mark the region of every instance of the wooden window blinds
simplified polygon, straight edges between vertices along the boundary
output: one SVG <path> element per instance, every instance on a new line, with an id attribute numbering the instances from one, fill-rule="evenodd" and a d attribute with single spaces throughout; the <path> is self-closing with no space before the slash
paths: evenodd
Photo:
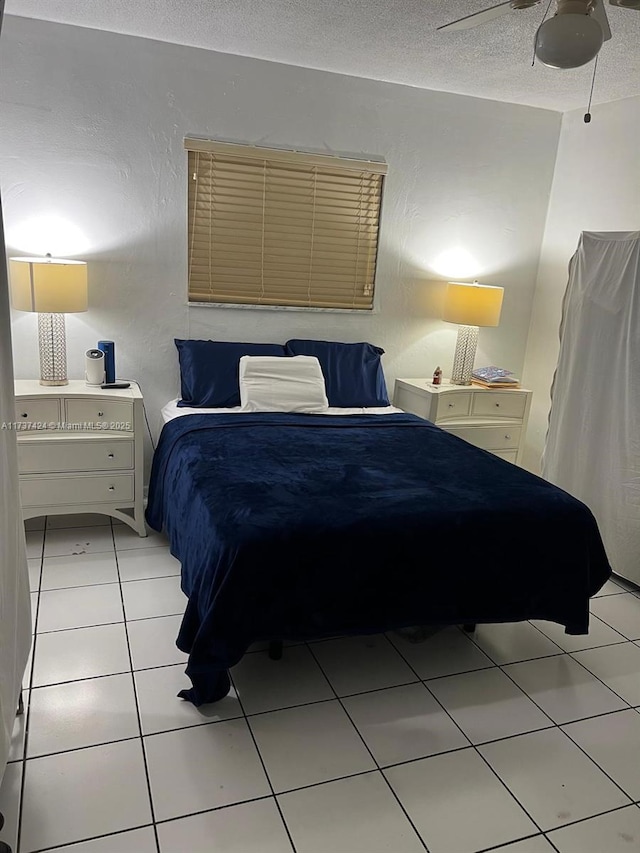
<path id="1" fill-rule="evenodd" d="M 188 297 L 190 303 L 218 303 L 348 309 L 372 309 L 383 182 L 386 164 L 191 139 L 185 139 L 189 171 L 188 208 Z"/>

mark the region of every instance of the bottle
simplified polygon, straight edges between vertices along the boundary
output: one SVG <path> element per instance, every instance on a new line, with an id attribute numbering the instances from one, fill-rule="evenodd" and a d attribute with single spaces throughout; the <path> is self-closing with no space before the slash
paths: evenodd
<path id="1" fill-rule="evenodd" d="M 438 365 L 434 371 L 432 383 L 435 387 L 435 385 L 440 385 L 442 380 L 442 370 Z"/>

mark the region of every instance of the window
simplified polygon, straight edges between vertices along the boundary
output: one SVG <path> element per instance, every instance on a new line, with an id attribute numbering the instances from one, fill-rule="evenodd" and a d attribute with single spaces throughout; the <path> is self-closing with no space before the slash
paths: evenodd
<path id="1" fill-rule="evenodd" d="M 347 309 L 372 309 L 380 211 L 385 164 L 191 139 L 185 139 L 189 168 L 188 211 L 188 302 Z"/>

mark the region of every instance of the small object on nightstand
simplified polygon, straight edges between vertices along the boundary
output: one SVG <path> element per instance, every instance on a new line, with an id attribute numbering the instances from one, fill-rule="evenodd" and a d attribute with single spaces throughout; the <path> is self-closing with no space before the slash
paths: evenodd
<path id="1" fill-rule="evenodd" d="M 130 383 L 122 381 L 115 381 L 111 383 L 104 383 L 100 385 L 101 389 L 124 389 L 130 387 Z"/>
<path id="2" fill-rule="evenodd" d="M 116 381 L 115 360 L 115 345 L 113 341 L 106 340 L 102 341 L 98 341 L 97 348 L 105 354 L 104 358 L 105 376 L 106 383 L 111 384 Z"/>
<path id="3" fill-rule="evenodd" d="M 434 372 L 433 376 L 432 385 L 440 385 L 442 381 L 442 372 L 441 367 L 437 366 Z"/>

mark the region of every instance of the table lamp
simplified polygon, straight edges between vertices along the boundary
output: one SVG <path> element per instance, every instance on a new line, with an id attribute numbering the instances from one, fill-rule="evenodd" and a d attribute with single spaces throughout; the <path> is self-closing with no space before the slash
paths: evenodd
<path id="1" fill-rule="evenodd" d="M 87 265 L 83 261 L 59 259 L 48 256 L 42 257 L 19 257 L 10 259 L 10 269 L 12 304 L 15 309 L 38 313 L 39 354 L 40 358 L 40 384 L 48 386 L 68 385 L 66 354 L 65 313 L 85 312 L 88 308 L 87 289 Z"/>
<path id="2" fill-rule="evenodd" d="M 448 282 L 444 302 L 443 319 L 448 322 L 459 324 L 451 381 L 453 384 L 470 385 L 480 326 L 495 326 L 499 324 L 504 288 L 475 283 Z"/>

